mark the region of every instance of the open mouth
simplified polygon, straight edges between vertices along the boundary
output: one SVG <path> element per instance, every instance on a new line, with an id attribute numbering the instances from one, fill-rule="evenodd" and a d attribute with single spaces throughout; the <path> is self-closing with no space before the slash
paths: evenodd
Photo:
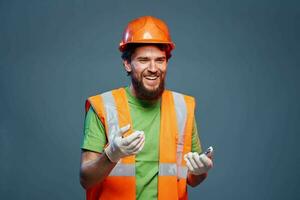
<path id="1" fill-rule="evenodd" d="M 148 86 L 149 87 L 157 87 L 159 85 L 160 81 L 160 77 L 158 76 L 144 76 L 144 84 Z"/>
<path id="2" fill-rule="evenodd" d="M 160 76 L 145 76 L 144 78 L 148 80 L 155 80 Z"/>

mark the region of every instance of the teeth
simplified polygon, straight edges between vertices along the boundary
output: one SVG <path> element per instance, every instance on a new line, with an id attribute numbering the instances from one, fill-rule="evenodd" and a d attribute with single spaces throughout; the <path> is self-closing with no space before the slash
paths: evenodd
<path id="1" fill-rule="evenodd" d="M 145 77 L 146 79 L 153 80 L 157 79 L 157 77 L 151 77 L 147 76 L 149 77 Z"/>

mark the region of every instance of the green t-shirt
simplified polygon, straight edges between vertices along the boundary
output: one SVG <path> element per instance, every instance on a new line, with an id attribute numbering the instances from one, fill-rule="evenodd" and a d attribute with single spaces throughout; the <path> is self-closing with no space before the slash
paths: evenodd
<path id="1" fill-rule="evenodd" d="M 141 200 L 146 199 L 152 200 L 157 199 L 157 184 L 159 167 L 158 169 L 159 155 L 159 141 L 160 119 L 160 101 L 152 104 L 138 99 L 131 94 L 130 89 L 126 86 L 126 93 L 129 105 L 133 126 L 133 130 L 142 130 L 145 134 L 145 143 L 143 149 L 136 156 L 135 164 L 136 166 L 136 198 Z M 87 150 L 102 153 L 107 141 L 104 127 L 97 115 L 91 107 L 86 114 L 84 129 L 84 139 L 81 148 Z M 192 138 L 192 152 L 196 152 L 201 153 L 202 151 L 198 135 L 196 121 L 194 123 Z"/>

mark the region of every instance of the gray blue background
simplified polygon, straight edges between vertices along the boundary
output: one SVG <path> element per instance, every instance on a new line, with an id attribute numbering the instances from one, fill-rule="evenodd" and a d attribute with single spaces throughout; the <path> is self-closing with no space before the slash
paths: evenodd
<path id="1" fill-rule="evenodd" d="M 196 114 L 203 147 L 215 146 L 215 165 L 206 181 L 196 188 L 189 188 L 190 199 L 207 199 L 211 200 L 228 199 L 232 200 L 273 199 L 300 199 L 300 159 L 298 146 L 300 139 L 300 49 L 300 5 L 299 1 L 267 0 L 252 0 L 244 1 L 236 0 L 218 1 L 214 0 L 184 1 L 115 1 L 83 0 L 65 1 L 55 0 L 49 1 L 27 0 L 29 1 L 1 0 L 0 5 L 0 186 L 0 199 L 84 199 L 84 192 L 79 183 L 80 144 L 82 140 L 84 115 L 84 102 L 88 96 L 114 88 L 128 85 L 129 81 L 122 67 L 120 55 L 117 49 L 122 33 L 129 20 L 144 15 L 153 15 L 166 21 L 169 25 L 176 48 L 169 63 L 167 82 L 168 88 L 195 96 L 198 103 Z"/>

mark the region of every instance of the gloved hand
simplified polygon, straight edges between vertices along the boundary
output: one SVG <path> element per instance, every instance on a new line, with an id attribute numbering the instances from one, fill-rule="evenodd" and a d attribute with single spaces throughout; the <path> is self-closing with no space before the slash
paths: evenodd
<path id="1" fill-rule="evenodd" d="M 184 155 L 184 159 L 186 162 L 186 163 L 189 173 L 196 175 L 200 175 L 206 173 L 213 167 L 213 163 L 211 159 L 205 153 L 199 154 L 195 152 L 190 152 Z"/>
<path id="2" fill-rule="evenodd" d="M 136 131 L 126 137 L 122 137 L 124 133 L 128 131 L 130 127 L 130 124 L 127 125 L 118 130 L 116 130 L 116 133 L 113 133 L 114 137 L 111 140 L 109 144 L 105 149 L 105 152 L 108 158 L 113 162 L 118 162 L 121 158 L 139 153 L 142 149 L 144 145 L 145 136 L 143 131 Z"/>

